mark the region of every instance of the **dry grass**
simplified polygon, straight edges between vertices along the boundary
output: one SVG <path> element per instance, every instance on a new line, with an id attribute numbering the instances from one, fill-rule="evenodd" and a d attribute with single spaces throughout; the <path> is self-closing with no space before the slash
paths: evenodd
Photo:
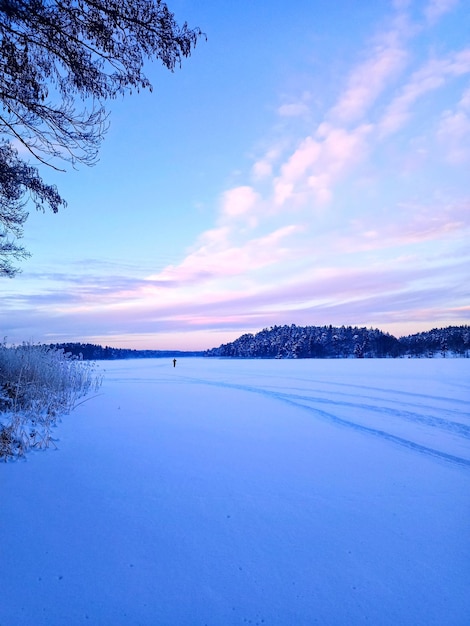
<path id="1" fill-rule="evenodd" d="M 69 413 L 77 404 L 79 400 L 91 392 L 97 391 L 103 379 L 97 372 L 94 363 L 85 362 L 59 350 L 43 346 L 26 343 L 19 346 L 9 347 L 0 343 L 0 460 L 12 459 L 22 456 L 30 449 L 48 448 L 55 445 L 52 435 L 52 430 L 60 416 Z"/>

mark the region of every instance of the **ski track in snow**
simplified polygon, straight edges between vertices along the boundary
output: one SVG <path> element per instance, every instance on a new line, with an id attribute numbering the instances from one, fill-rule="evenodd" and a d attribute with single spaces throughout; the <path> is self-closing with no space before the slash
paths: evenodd
<path id="1" fill-rule="evenodd" d="M 275 385 L 276 376 L 271 372 L 267 374 L 257 373 L 254 378 L 263 382 L 258 384 L 220 380 L 213 376 L 205 378 L 182 374 L 177 368 L 178 377 L 168 379 L 168 373 L 155 377 L 139 377 L 127 376 L 121 379 L 123 383 L 152 384 L 166 384 L 171 380 L 173 384 L 192 384 L 231 389 L 265 396 L 307 411 L 316 418 L 403 446 L 417 453 L 432 456 L 443 461 L 470 468 L 470 421 L 469 402 L 465 399 L 432 393 L 432 384 L 429 394 L 388 387 L 359 384 L 350 381 L 340 382 L 315 378 L 306 378 L 300 373 L 294 376 L 284 375 L 279 385 Z M 446 380 L 447 387 L 458 389 L 460 394 L 470 396 L 470 386 L 456 381 Z M 428 445 L 429 440 L 435 440 L 440 445 Z M 454 453 L 456 449 L 464 451 L 464 455 Z M 418 434 L 424 441 L 416 441 Z M 468 451 L 469 457 L 464 456 Z"/>
<path id="2" fill-rule="evenodd" d="M 427 414 L 383 406 L 384 402 L 391 403 L 395 401 L 389 396 L 395 394 L 389 390 L 369 386 L 345 384 L 341 386 L 363 389 L 386 394 L 384 398 L 378 399 L 372 395 L 362 396 L 334 391 L 335 395 L 341 395 L 367 399 L 370 403 L 340 401 L 332 399 L 331 393 L 323 389 L 313 390 L 309 395 L 284 392 L 265 387 L 211 380 L 185 376 L 181 379 L 191 383 L 233 389 L 250 393 L 260 394 L 285 403 L 296 406 L 311 413 L 315 416 L 335 424 L 390 441 L 419 453 L 432 456 L 447 462 L 470 468 L 470 460 L 457 455 L 422 444 L 384 429 L 371 426 L 341 417 L 315 405 L 324 405 L 334 408 L 344 408 L 369 414 L 375 414 L 381 417 L 391 417 L 397 420 L 403 420 L 416 424 L 421 424 L 429 429 L 434 429 L 447 432 L 461 439 L 470 440 L 470 426 L 459 422 Z M 404 403 L 401 398 L 396 402 L 401 407 L 405 405 L 418 407 L 424 409 L 436 409 L 428 402 L 433 400 L 468 407 L 468 403 L 463 400 L 406 392 L 394 392 L 400 394 L 427 400 L 427 404 Z M 445 412 L 470 422 L 470 413 L 446 407 Z M 331 396 L 326 398 L 317 397 L 316 393 Z M 323 381 L 307 381 L 310 383 L 315 382 L 324 386 Z M 340 387 L 341 383 L 329 383 Z"/>

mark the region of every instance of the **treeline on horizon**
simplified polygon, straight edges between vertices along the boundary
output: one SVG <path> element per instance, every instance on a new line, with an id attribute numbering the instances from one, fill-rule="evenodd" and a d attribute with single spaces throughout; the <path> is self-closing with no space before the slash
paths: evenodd
<path id="1" fill-rule="evenodd" d="M 141 350 L 121 348 L 115 348 L 87 343 L 74 342 L 70 343 L 64 343 L 50 344 L 49 348 L 58 349 L 84 360 L 109 360 L 141 358 L 169 358 L 198 356 L 204 356 L 205 352 L 201 351 L 157 350 Z"/>
<path id="2" fill-rule="evenodd" d="M 297 358 L 380 358 L 449 356 L 470 357 L 470 326 L 451 326 L 410 335 L 398 339 L 392 335 L 379 330 L 346 326 L 336 327 L 330 326 L 307 326 L 285 325 L 266 328 L 255 334 L 244 334 L 236 340 L 207 351 L 205 356 L 220 357 L 293 359 Z"/>
<path id="3" fill-rule="evenodd" d="M 205 351 L 138 350 L 97 345 L 88 343 L 68 343 L 50 344 L 51 348 L 59 349 L 85 360 L 109 360 L 139 358 L 172 358 L 192 356 L 250 358 L 365 358 L 430 357 L 439 356 L 470 357 L 470 325 L 453 326 L 422 332 L 399 338 L 379 330 L 347 326 L 336 327 L 330 326 L 298 326 L 294 324 L 267 328 L 255 334 L 245 334 L 234 341 Z"/>

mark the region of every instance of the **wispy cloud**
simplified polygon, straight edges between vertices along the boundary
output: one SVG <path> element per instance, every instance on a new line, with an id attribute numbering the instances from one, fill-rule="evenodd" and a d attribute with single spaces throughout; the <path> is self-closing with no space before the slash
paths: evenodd
<path id="1" fill-rule="evenodd" d="M 433 24 L 437 22 L 441 17 L 455 8 L 459 4 L 460 0 L 430 0 L 424 10 L 425 17 L 429 23 Z"/>
<path id="2" fill-rule="evenodd" d="M 437 134 L 438 139 L 440 143 L 446 151 L 448 162 L 457 164 L 470 161 L 470 89 L 467 89 L 458 103 L 456 108 L 452 110 L 448 109 L 443 112 L 440 119 Z"/>
<path id="3" fill-rule="evenodd" d="M 296 199 L 305 202 L 312 199 L 321 206 L 327 203 L 332 199 L 333 186 L 341 176 L 362 161 L 367 151 L 367 137 L 372 130 L 372 126 L 363 124 L 350 131 L 323 122 L 318 128 L 314 137 L 308 137 L 302 141 L 298 147 L 280 169 L 280 175 L 273 180 L 274 195 L 274 204 L 283 205 L 289 200 Z"/>
<path id="4" fill-rule="evenodd" d="M 260 195 L 251 187 L 246 185 L 230 189 L 223 194 L 222 209 L 222 221 L 244 218 L 251 227 L 257 226 L 257 217 L 254 210 L 256 206 L 260 201 Z"/>
<path id="5" fill-rule="evenodd" d="M 229 230 L 225 228 L 211 230 L 202 234 L 194 252 L 190 253 L 179 265 L 166 267 L 161 273 L 149 277 L 150 281 L 163 284 L 167 281 L 195 285 L 210 279 L 225 278 L 243 275 L 259 269 L 276 263 L 285 258 L 289 248 L 284 245 L 285 240 L 293 235 L 302 228 L 298 225 L 286 225 L 265 235 L 248 239 L 241 245 L 233 245 L 229 239 Z"/>
<path id="6" fill-rule="evenodd" d="M 383 34 L 377 42 L 368 58 L 351 72 L 346 89 L 341 95 L 337 103 L 331 111 L 331 117 L 339 123 L 351 123 L 362 119 L 381 95 L 399 75 L 405 67 L 408 58 L 408 54 L 403 44 L 400 32 L 396 30 L 392 30 Z"/>
<path id="7" fill-rule="evenodd" d="M 415 103 L 425 95 L 444 86 L 448 80 L 470 73 L 470 47 L 451 54 L 444 58 L 434 58 L 426 62 L 423 67 L 413 73 L 410 79 L 401 89 L 399 94 L 391 101 L 379 123 L 379 131 L 382 136 L 389 135 L 398 131 L 409 121 Z"/>
<path id="8" fill-rule="evenodd" d="M 278 114 L 282 117 L 298 117 L 306 115 L 310 112 L 310 107 L 304 102 L 291 102 L 293 103 L 285 104 L 281 105 L 278 110 Z"/>

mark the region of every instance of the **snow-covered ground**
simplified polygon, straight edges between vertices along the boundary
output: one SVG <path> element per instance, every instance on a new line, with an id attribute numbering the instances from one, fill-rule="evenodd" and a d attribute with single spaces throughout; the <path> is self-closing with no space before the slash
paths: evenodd
<path id="1" fill-rule="evenodd" d="M 101 395 L 84 403 L 57 428 L 58 451 L 31 453 L 25 461 L 0 465 L 0 626 L 72 626 L 76 625 L 213 626 L 256 624 L 285 626 L 336 625 L 467 626 L 470 619 L 470 359 L 249 361 L 181 358 L 174 369 L 170 360 L 121 361 L 105 364 L 106 378 Z"/>

